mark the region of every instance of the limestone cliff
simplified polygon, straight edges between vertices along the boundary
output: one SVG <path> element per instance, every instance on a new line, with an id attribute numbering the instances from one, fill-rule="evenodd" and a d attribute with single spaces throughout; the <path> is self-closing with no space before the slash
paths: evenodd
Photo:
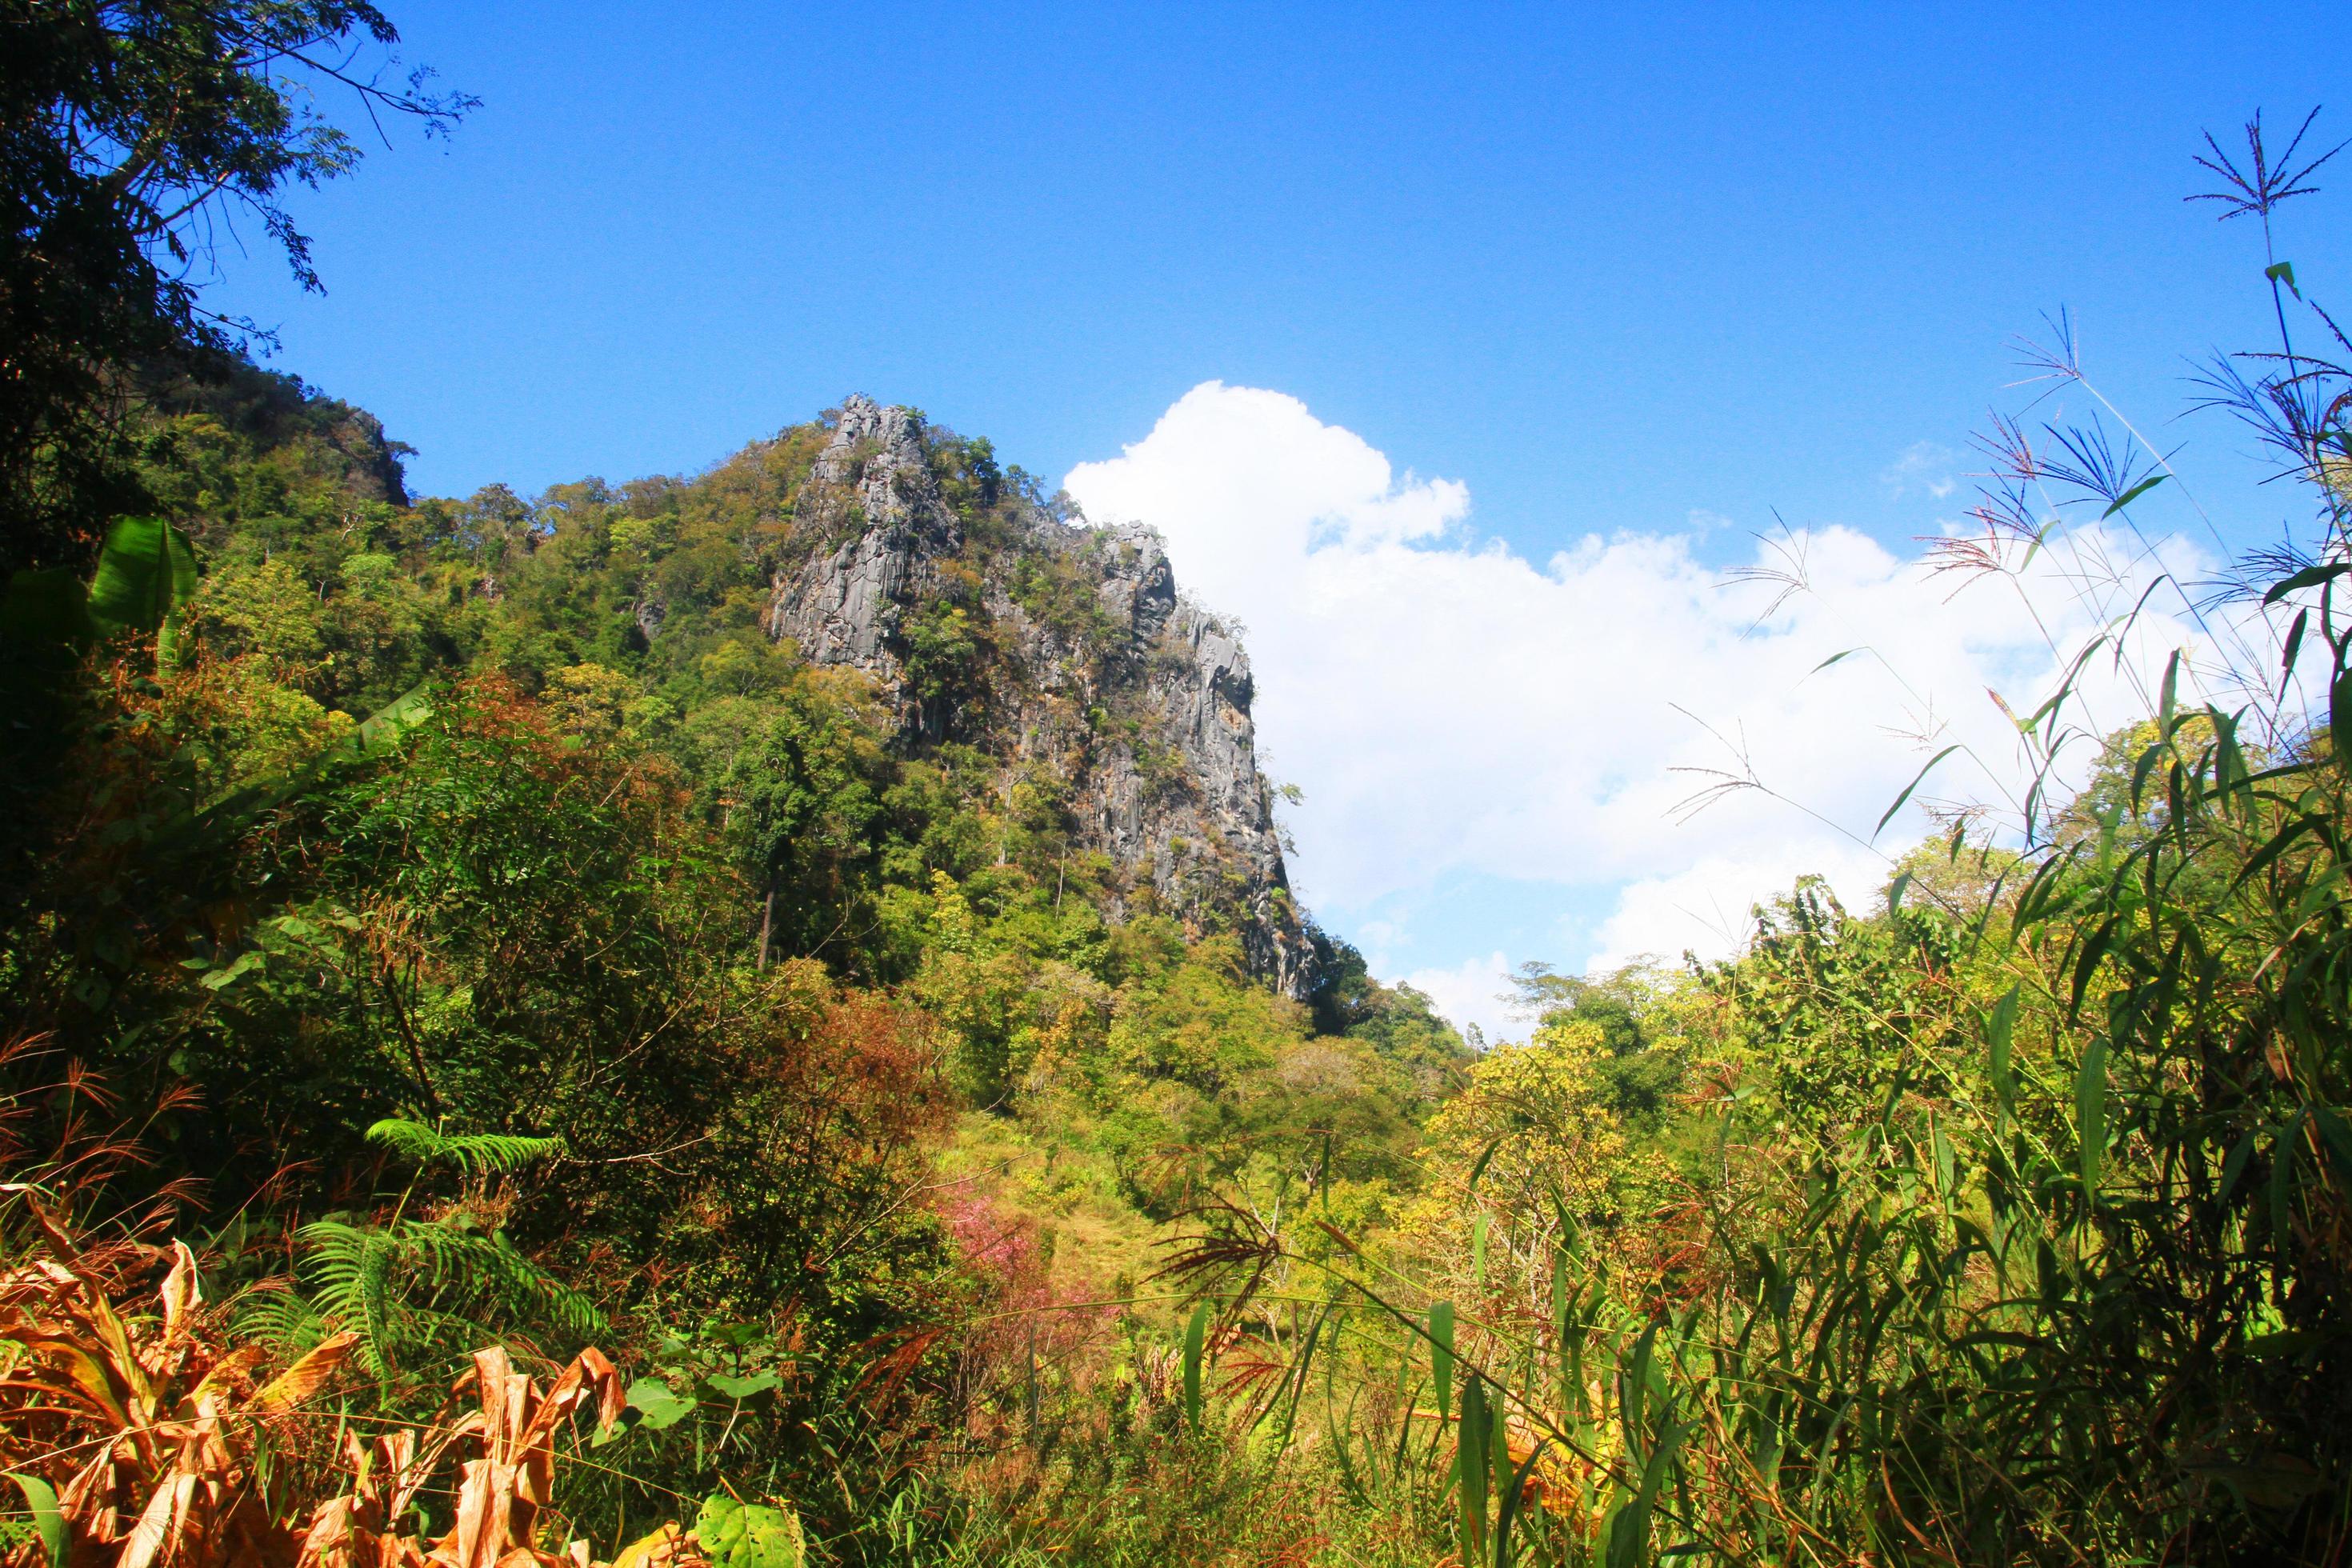
<path id="1" fill-rule="evenodd" d="M 1076 847 L 1108 858 L 1119 906 L 1150 905 L 1202 925 L 1231 924 L 1254 970 L 1290 994 L 1304 996 L 1314 984 L 1312 948 L 1291 900 L 1270 787 L 1255 763 L 1250 664 L 1235 632 L 1180 594 L 1158 537 L 1146 528 L 1092 529 L 1031 493 L 989 494 L 984 509 L 943 492 L 942 473 L 967 474 L 945 451 L 953 443 L 911 411 L 850 397 L 795 501 L 794 533 L 811 544 L 773 574 L 765 628 L 814 663 L 862 669 L 895 708 L 909 744 L 971 742 L 997 757 L 1011 775 L 1027 770 L 1057 782 Z"/>

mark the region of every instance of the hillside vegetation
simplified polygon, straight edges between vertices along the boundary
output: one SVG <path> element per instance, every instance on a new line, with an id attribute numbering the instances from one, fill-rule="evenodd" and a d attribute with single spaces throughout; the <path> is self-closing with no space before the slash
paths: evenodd
<path id="1" fill-rule="evenodd" d="M 797 1494 L 820 1537 L 866 1529 L 832 1478 L 866 1495 L 948 1435 L 995 1434 L 1038 1388 L 1133 1383 L 1135 1345 L 1173 1310 L 1089 1309 L 1054 1321 L 1047 1364 L 1009 1383 L 995 1314 L 1132 1294 L 1160 1262 L 1150 1242 L 1193 1194 L 1246 1173 L 1290 1174 L 1302 1142 L 1335 1151 L 1317 1170 L 1373 1208 L 1412 1182 L 1405 1154 L 1467 1059 L 1455 1032 L 1325 938 L 1318 990 L 1301 1003 L 1256 980 L 1215 905 L 1166 910 L 1102 855 L 1077 852 L 1056 780 L 972 743 L 911 733 L 862 671 L 814 667 L 762 627 L 772 575 L 800 551 L 793 507 L 828 431 L 793 427 L 698 477 L 410 504 L 375 421 L 283 378 L 216 358 L 152 389 L 142 417 L 140 480 L 172 522 L 121 530 L 100 572 L 192 563 L 150 630 L 53 647 L 23 670 L 50 743 L 15 754 L 5 966 L 15 1158 L 81 1227 L 153 1221 L 195 1243 L 229 1332 L 290 1358 L 347 1333 L 384 1410 L 427 1414 L 485 1332 L 559 1361 L 593 1342 L 634 1375 L 644 1427 L 577 1522 L 614 1527 L 753 1469 L 766 1489 Z M 1042 503 L 1020 470 L 998 477 L 984 445 L 933 432 L 926 447 L 979 552 L 1007 548 L 993 524 Z M 974 708 L 1007 698 L 979 614 L 959 606 L 971 647 L 946 656 L 909 628 L 906 662 L 955 682 Z M 1042 613 L 1086 627 L 1093 581 L 1057 555 L 1013 569 Z M 664 611 L 647 636 L 647 581 Z"/>
<path id="2" fill-rule="evenodd" d="M 1933 548 L 1970 591 L 2023 591 L 2045 552 L 2107 617 L 2016 731 L 2036 776 L 2016 802 L 1948 801 L 1867 909 L 1808 879 L 1761 909 L 1737 955 L 1582 976 L 1522 970 L 1527 1038 L 1480 1051 L 1290 903 L 1237 637 L 1177 592 L 1148 532 L 1095 529 L 986 443 L 856 398 L 693 475 L 415 500 L 376 419 L 238 354 L 168 271 L 173 184 L 258 192 L 348 167 L 278 99 L 271 62 L 390 24 L 325 0 L 174 1 L 146 35 L 68 16 L 20 35 L 49 73 L 10 131 L 19 243 L 0 271 L 8 580 L 0 628 L 0 1561 L 21 1565 L 1064 1563 L 2339 1563 L 2352 1539 L 2352 930 L 2341 727 L 2352 723 L 2352 636 L 2336 602 L 2352 550 L 2352 346 L 2266 253 L 2280 342 L 2207 367 L 2205 400 L 2254 432 L 2300 511 L 2287 543 L 2200 587 L 2118 573 L 2103 544 L 2188 482 L 2126 426 L 1997 424 L 1974 528 Z M 2309 169 L 2254 128 L 2218 197 L 2264 228 Z M 2119 654 L 2158 594 L 2199 640 L 2144 671 Z M 2119 730 L 2089 724 L 2081 673 L 2111 658 L 2140 708 Z M 2104 402 L 2063 338 L 2037 368 Z M 380 99 L 443 122 L 461 100 Z M 165 172 L 104 161 L 171 144 Z"/>

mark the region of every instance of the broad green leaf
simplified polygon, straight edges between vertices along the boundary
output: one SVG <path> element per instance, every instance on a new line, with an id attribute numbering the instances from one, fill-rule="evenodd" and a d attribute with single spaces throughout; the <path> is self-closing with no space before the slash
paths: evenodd
<path id="1" fill-rule="evenodd" d="M 1550 1440 L 1540 1435 L 1535 1435 L 1528 1458 L 1504 1479 L 1497 1507 L 1495 1529 L 1493 1559 L 1497 1568 L 1508 1568 L 1513 1557 L 1512 1534 L 1528 1485 Z M 1502 1451 L 1507 1464 L 1507 1447 Z"/>
<path id="2" fill-rule="evenodd" d="M 2020 987 L 2013 985 L 1996 1004 L 1988 1020 L 1990 1077 L 1997 1098 L 2003 1110 L 2013 1112 L 2013 1084 L 2011 1075 L 2012 1034 L 2020 1005 Z"/>
<path id="3" fill-rule="evenodd" d="M 247 950 L 228 965 L 212 970 L 200 977 L 199 984 L 210 990 L 218 991 L 232 984 L 247 973 L 264 964 L 265 959 L 260 950 Z"/>
<path id="4" fill-rule="evenodd" d="M 2300 300 L 2301 295 L 2295 279 L 2292 262 L 2280 261 L 2266 268 L 2264 273 L 2266 279 L 2273 283 L 2284 282 Z"/>
<path id="5" fill-rule="evenodd" d="M 1659 1492 L 1669 1475 L 1675 1454 L 1696 1423 L 1669 1422 L 1643 1467 L 1637 1492 L 1612 1522 L 1606 1559 L 1611 1568 L 1634 1568 L 1646 1559 L 1651 1521 Z"/>
<path id="6" fill-rule="evenodd" d="M 175 610 L 195 595 L 196 574 L 193 547 L 184 534 L 162 519 L 128 517 L 116 523 L 101 551 L 97 571 L 89 591 L 89 609 L 97 619 L 131 630 L 151 633 L 160 631 Z"/>
<path id="7" fill-rule="evenodd" d="M 1441 1419 L 1450 1417 L 1454 1371 L 1455 1362 L 1454 1310 L 1451 1301 L 1438 1301 L 1429 1310 L 1427 1330 L 1432 1347 L 1432 1364 Z"/>
<path id="8" fill-rule="evenodd" d="M 2116 930 L 2124 916 L 2119 913 L 2109 915 L 2095 931 L 2082 942 L 2075 957 L 2068 1014 L 2070 1019 L 2078 1015 L 2090 981 L 2111 944 Z"/>
<path id="9" fill-rule="evenodd" d="M 705 1552 L 713 1556 L 730 1551 L 744 1533 L 743 1506 L 738 1500 L 720 1494 L 715 1494 L 706 1499 L 698 1517 L 696 1533 Z"/>
<path id="10" fill-rule="evenodd" d="M 2099 1184 L 2106 1142 L 2106 1106 L 2108 1092 L 2106 1068 L 2107 1044 L 2105 1036 L 2094 1036 L 2084 1052 L 2078 1071 L 2076 1089 L 2077 1131 L 2081 1173 L 2086 1194 L 2095 1190 Z"/>
<path id="11" fill-rule="evenodd" d="M 1647 1324 L 1637 1339 L 1629 1361 L 1620 1379 L 1621 1422 L 1626 1452 L 1638 1459 L 1645 1448 L 1648 1397 L 1658 1324 L 1654 1320 Z"/>
<path id="12" fill-rule="evenodd" d="M 2271 1214 L 2273 1245 L 2281 1258 L 2290 1256 L 2293 1244 L 2293 1199 L 2297 1178 L 2297 1151 L 2305 1115 L 2300 1111 L 2276 1130 L 2271 1144 L 2271 1163 L 2268 1195 Z"/>
<path id="13" fill-rule="evenodd" d="M 1457 1435 L 1456 1482 L 1463 1562 L 1468 1565 L 1486 1561 L 1486 1507 L 1490 1461 L 1486 1449 L 1490 1431 L 1483 1382 L 1474 1373 L 1465 1376 L 1461 1392 L 1461 1416 Z"/>
<path id="14" fill-rule="evenodd" d="M 2231 1149 L 2225 1159 L 2218 1192 L 2218 1199 L 2224 1204 L 2228 1202 L 2253 1152 L 2258 1136 L 2266 1130 L 2258 1128 L 2244 1134 Z"/>
<path id="15" fill-rule="evenodd" d="M 2336 757 L 2341 763 L 2352 760 L 2352 667 L 2337 671 L 2331 682 L 2329 699 L 2329 729 Z"/>
<path id="16" fill-rule="evenodd" d="M 2130 805 L 2135 814 L 2142 810 L 2147 777 L 2168 754 L 2169 748 L 2161 741 L 2147 745 L 2135 764 L 2131 781 Z"/>
<path id="17" fill-rule="evenodd" d="M 806 1544 L 798 1515 L 790 1506 L 741 1502 L 720 1494 L 707 1499 L 697 1519 L 695 1538 L 715 1568 L 803 1568 Z"/>
<path id="18" fill-rule="evenodd" d="M 356 741 L 362 752 L 375 753 L 383 750 L 432 716 L 433 710 L 425 696 L 426 682 L 419 684 L 367 717 L 357 726 Z"/>
<path id="19" fill-rule="evenodd" d="M 640 1377 L 631 1384 L 626 1394 L 627 1405 L 640 1413 L 640 1425 L 654 1430 L 663 1430 L 677 1424 L 697 1408 L 697 1401 L 678 1395 L 666 1382 L 651 1377 Z"/>
<path id="20" fill-rule="evenodd" d="M 69 1536 L 56 1492 L 47 1481 L 26 1474 L 12 1472 L 8 1475 L 23 1494 L 33 1519 L 34 1529 L 47 1553 L 49 1568 L 69 1568 Z"/>
<path id="21" fill-rule="evenodd" d="M 1203 1414 L 1202 1363 L 1212 1305 L 1205 1300 L 1196 1307 L 1185 1331 L 1182 1346 L 1183 1405 L 1187 1429 L 1196 1434 L 1201 1430 Z"/>
<path id="22" fill-rule="evenodd" d="M 2298 611 L 2292 624 L 2284 643 L 2282 659 L 2282 676 L 2279 697 L 2284 700 L 2287 686 L 2292 679 L 2294 667 L 2308 624 L 2309 611 L 2305 608 Z"/>
<path id="23" fill-rule="evenodd" d="M 1474 1163 L 1468 1177 L 1466 1189 L 1474 1194 L 1493 1159 L 1507 1139 L 1507 1134 L 1497 1137 L 1489 1142 Z"/>
<path id="24" fill-rule="evenodd" d="M 2207 713 L 2215 733 L 2215 786 L 2225 797 L 2242 788 L 2250 774 L 2242 746 L 2237 738 L 2238 721 L 2246 710 L 2241 710 L 2236 713 L 2225 713 L 2216 706 L 2208 705 Z"/>
<path id="25" fill-rule="evenodd" d="M 2352 562 L 2336 562 L 2302 569 L 2273 584 L 2265 594 L 2262 603 L 2265 607 L 2293 593 L 2328 583 L 2352 570 Z"/>
<path id="26" fill-rule="evenodd" d="M 2053 518 L 2037 532 L 2018 570 L 2021 576 L 2030 569 L 2039 552 L 2053 534 L 2058 531 L 2061 525 L 2059 520 Z"/>
<path id="27" fill-rule="evenodd" d="M 705 1384 L 721 1397 L 738 1402 L 774 1389 L 781 1385 L 781 1378 L 772 1371 L 745 1375 L 714 1374 L 704 1379 Z"/>

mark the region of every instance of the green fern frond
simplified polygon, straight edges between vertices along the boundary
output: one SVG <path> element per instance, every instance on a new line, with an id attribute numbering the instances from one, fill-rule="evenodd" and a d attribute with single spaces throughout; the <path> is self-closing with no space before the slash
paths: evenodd
<path id="1" fill-rule="evenodd" d="M 232 1306 L 233 1321 L 239 1337 L 257 1342 L 281 1359 L 290 1361 L 311 1350 L 327 1336 L 331 1327 L 313 1303 L 291 1288 L 250 1289 L 241 1293 Z"/>
<path id="2" fill-rule="evenodd" d="M 380 1382 L 390 1382 L 403 1363 L 432 1352 L 462 1352 L 495 1337 L 499 1325 L 551 1328 L 582 1341 L 602 1331 L 604 1322 L 587 1296 L 558 1280 L 518 1250 L 502 1233 L 475 1230 L 461 1214 L 431 1220 L 402 1219 L 377 1226 L 323 1219 L 303 1227 L 298 1236 L 309 1250 L 303 1271 L 313 1289 L 308 1309 L 322 1323 L 352 1329 L 361 1335 L 355 1353 Z"/>
<path id="3" fill-rule="evenodd" d="M 417 1121 L 387 1117 L 366 1129 L 365 1138 L 389 1148 L 421 1165 L 452 1164 L 467 1176 L 477 1177 L 510 1171 L 561 1151 L 560 1139 L 497 1133 L 446 1134 Z"/>
<path id="4" fill-rule="evenodd" d="M 394 1228 L 355 1225 L 335 1220 L 322 1220 L 304 1226 L 297 1235 L 310 1249 L 306 1267 L 316 1286 L 313 1300 L 320 1316 L 360 1334 L 355 1349 L 362 1364 L 382 1382 L 394 1376 L 398 1355 L 394 1277 L 399 1265 L 410 1261 Z"/>
<path id="5" fill-rule="evenodd" d="M 524 1322 L 544 1320 L 571 1335 L 584 1337 L 603 1329 L 603 1320 L 586 1296 L 555 1279 L 517 1249 L 502 1232 L 486 1234 L 461 1228 L 447 1221 L 415 1226 L 414 1239 L 431 1258 L 435 1284 L 450 1288 L 457 1296 Z"/>

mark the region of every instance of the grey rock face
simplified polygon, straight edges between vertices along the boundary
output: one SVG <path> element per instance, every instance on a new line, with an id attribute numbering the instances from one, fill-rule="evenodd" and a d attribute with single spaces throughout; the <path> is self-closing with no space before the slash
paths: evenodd
<path id="1" fill-rule="evenodd" d="M 940 501 L 923 447 L 920 425 L 902 407 L 881 408 L 863 395 L 845 399 L 835 435 L 817 461 L 801 523 L 850 534 L 835 551 L 809 559 L 791 580 L 780 576 L 772 585 L 768 627 L 772 637 L 792 637 L 812 663 L 852 665 L 891 684 L 902 673 L 891 646 L 906 605 L 926 583 L 920 566 L 961 543 L 953 515 Z"/>
<path id="2" fill-rule="evenodd" d="M 1122 910 L 1156 907 L 1195 924 L 1234 926 L 1252 968 L 1288 994 L 1303 996 L 1314 985 L 1313 957 L 1290 897 L 1270 788 L 1255 764 L 1250 665 L 1237 635 L 1205 610 L 1181 598 L 1161 543 L 1150 529 L 1073 526 L 1023 507 L 1012 546 L 986 555 L 978 598 L 998 660 L 981 700 L 952 713 L 929 712 L 908 681 L 904 626 L 946 587 L 941 563 L 962 559 L 963 528 L 939 489 L 919 416 L 853 395 L 799 502 L 795 527 L 819 530 L 820 549 L 773 579 L 766 625 L 772 637 L 792 637 L 811 662 L 863 669 L 895 703 L 910 741 L 971 741 L 1012 768 L 1043 763 L 1071 784 L 1073 847 L 1103 853 L 1114 866 Z M 1095 577 L 1103 636 L 1077 637 L 1040 622 L 1009 581 L 1023 561 Z"/>
<path id="3" fill-rule="evenodd" d="M 649 645 L 658 634 L 667 617 L 667 610 L 665 602 L 649 586 L 643 591 L 634 608 L 634 616 L 640 634 Z"/>

